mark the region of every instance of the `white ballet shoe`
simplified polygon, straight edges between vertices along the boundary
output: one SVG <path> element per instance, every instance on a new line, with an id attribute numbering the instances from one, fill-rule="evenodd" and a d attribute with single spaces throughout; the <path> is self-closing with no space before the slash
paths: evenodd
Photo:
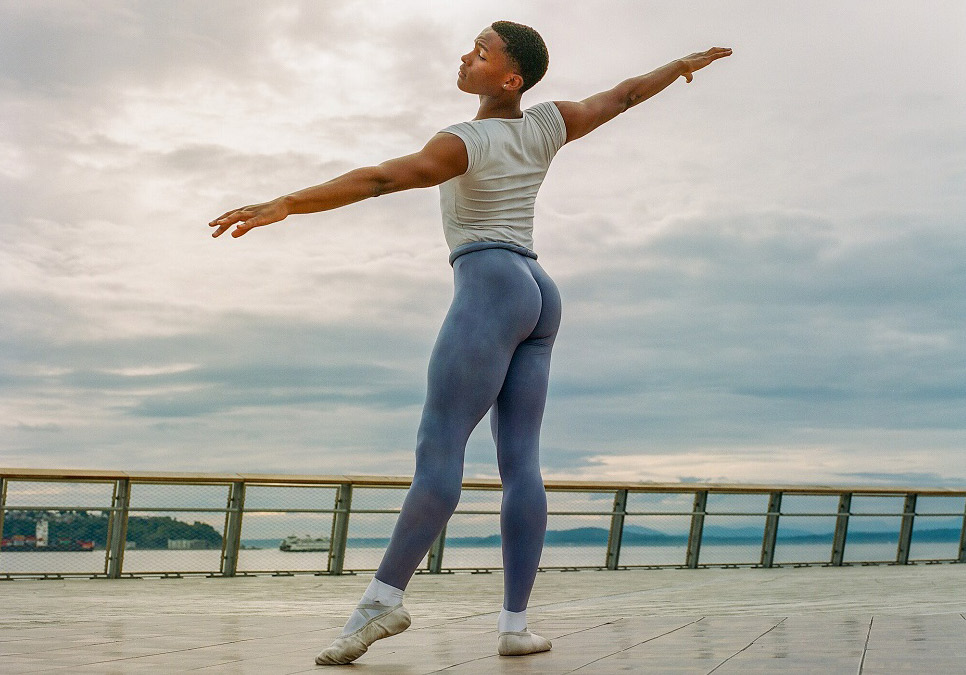
<path id="1" fill-rule="evenodd" d="M 315 659 L 316 665 L 338 665 L 347 664 L 357 659 L 366 652 L 371 644 L 378 640 L 400 633 L 408 628 L 411 624 L 411 616 L 401 603 L 394 606 L 389 610 L 375 616 L 354 632 L 338 638 L 327 648 L 322 651 Z M 359 605 L 359 609 L 372 610 L 383 608 L 383 605 Z"/>
<path id="2" fill-rule="evenodd" d="M 524 655 L 548 651 L 552 648 L 551 642 L 543 637 L 528 631 L 518 632 L 507 631 L 499 633 L 499 640 L 498 653 L 503 656 L 515 656 Z"/>

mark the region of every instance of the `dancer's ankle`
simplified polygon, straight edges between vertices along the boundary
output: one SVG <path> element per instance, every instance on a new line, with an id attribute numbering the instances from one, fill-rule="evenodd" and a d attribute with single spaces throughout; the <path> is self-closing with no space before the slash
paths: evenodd
<path id="1" fill-rule="evenodd" d="M 362 628 L 367 622 L 400 604 L 403 598 L 403 590 L 399 589 L 373 578 L 359 602 L 357 608 L 353 611 L 342 630 L 342 636 L 346 636 Z"/>
<path id="2" fill-rule="evenodd" d="M 498 628 L 499 632 L 522 632 L 526 631 L 527 626 L 526 609 L 519 612 L 511 612 L 504 608 L 502 608 L 498 621 Z"/>
<path id="3" fill-rule="evenodd" d="M 389 606 L 394 606 L 402 602 L 404 594 L 404 590 L 392 586 L 373 577 L 369 585 L 364 593 L 360 602 L 364 603 L 368 602 L 381 604 Z"/>

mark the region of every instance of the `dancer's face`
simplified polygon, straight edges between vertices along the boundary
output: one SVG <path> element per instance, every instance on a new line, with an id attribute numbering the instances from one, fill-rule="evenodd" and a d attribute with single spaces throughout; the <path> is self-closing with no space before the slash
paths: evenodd
<path id="1" fill-rule="evenodd" d="M 475 41 L 473 50 L 462 56 L 457 83 L 458 88 L 464 92 L 495 97 L 509 93 L 516 93 L 523 84 L 522 78 L 516 71 L 516 67 L 505 51 L 505 43 L 493 29 L 488 27 L 482 31 Z"/>

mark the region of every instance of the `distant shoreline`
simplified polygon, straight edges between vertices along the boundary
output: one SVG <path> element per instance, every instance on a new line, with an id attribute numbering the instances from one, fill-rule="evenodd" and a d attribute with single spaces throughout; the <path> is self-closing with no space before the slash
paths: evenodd
<path id="1" fill-rule="evenodd" d="M 609 531 L 603 528 L 581 528 L 570 530 L 548 530 L 544 545 L 551 546 L 598 547 L 607 545 Z M 669 535 L 661 533 L 625 532 L 622 537 L 622 546 L 652 546 L 687 545 L 688 535 Z M 707 527 L 701 541 L 703 545 L 761 545 L 763 535 L 715 533 Z M 916 530 L 913 535 L 914 541 L 925 543 L 944 543 L 960 541 L 960 529 L 944 529 Z M 849 531 L 848 543 L 898 543 L 898 533 L 891 531 Z M 499 547 L 502 541 L 499 534 L 480 537 L 447 537 L 444 542 L 446 547 Z M 825 533 L 799 533 L 777 537 L 776 542 L 786 544 L 831 544 L 834 534 L 830 531 Z M 389 537 L 349 537 L 347 547 L 385 547 L 389 541 Z M 282 539 L 243 539 L 241 543 L 247 547 L 277 547 Z"/>
<path id="2" fill-rule="evenodd" d="M 607 545 L 610 530 L 604 528 L 588 527 L 563 530 L 547 530 L 544 545 L 558 547 L 602 547 Z M 730 529 L 706 526 L 701 540 L 702 546 L 762 545 L 763 530 L 755 528 Z M 673 535 L 633 525 L 625 527 L 621 540 L 622 546 L 687 546 L 688 534 Z M 796 530 L 783 534 L 780 530 L 775 543 L 787 545 L 831 544 L 834 536 L 833 531 L 813 533 Z M 480 537 L 454 536 L 445 538 L 445 546 L 456 548 L 497 548 L 502 544 L 499 533 Z M 857 531 L 849 530 L 847 541 L 851 544 L 898 544 L 898 531 Z M 914 530 L 913 541 L 920 543 L 952 543 L 960 541 L 961 531 L 957 528 Z M 250 550 L 278 548 L 284 538 L 251 538 L 241 540 L 242 548 Z M 349 537 L 347 547 L 385 547 L 389 542 L 389 537 Z M 4 545 L 1 552 L 55 552 L 68 549 L 61 547 L 12 546 Z M 221 549 L 219 534 L 217 541 L 212 537 L 201 550 Z M 148 546 L 137 543 L 136 550 L 171 550 L 164 546 Z M 103 544 L 90 548 L 69 550 L 104 550 Z"/>

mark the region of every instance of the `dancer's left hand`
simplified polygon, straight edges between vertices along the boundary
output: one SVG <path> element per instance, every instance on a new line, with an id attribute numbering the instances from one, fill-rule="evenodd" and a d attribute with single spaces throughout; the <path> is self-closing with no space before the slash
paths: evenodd
<path id="1" fill-rule="evenodd" d="M 692 80 L 692 73 L 708 65 L 715 60 L 732 55 L 732 48 L 725 48 L 715 47 L 703 52 L 695 53 L 680 59 L 687 69 L 684 76 L 689 84 Z"/>

